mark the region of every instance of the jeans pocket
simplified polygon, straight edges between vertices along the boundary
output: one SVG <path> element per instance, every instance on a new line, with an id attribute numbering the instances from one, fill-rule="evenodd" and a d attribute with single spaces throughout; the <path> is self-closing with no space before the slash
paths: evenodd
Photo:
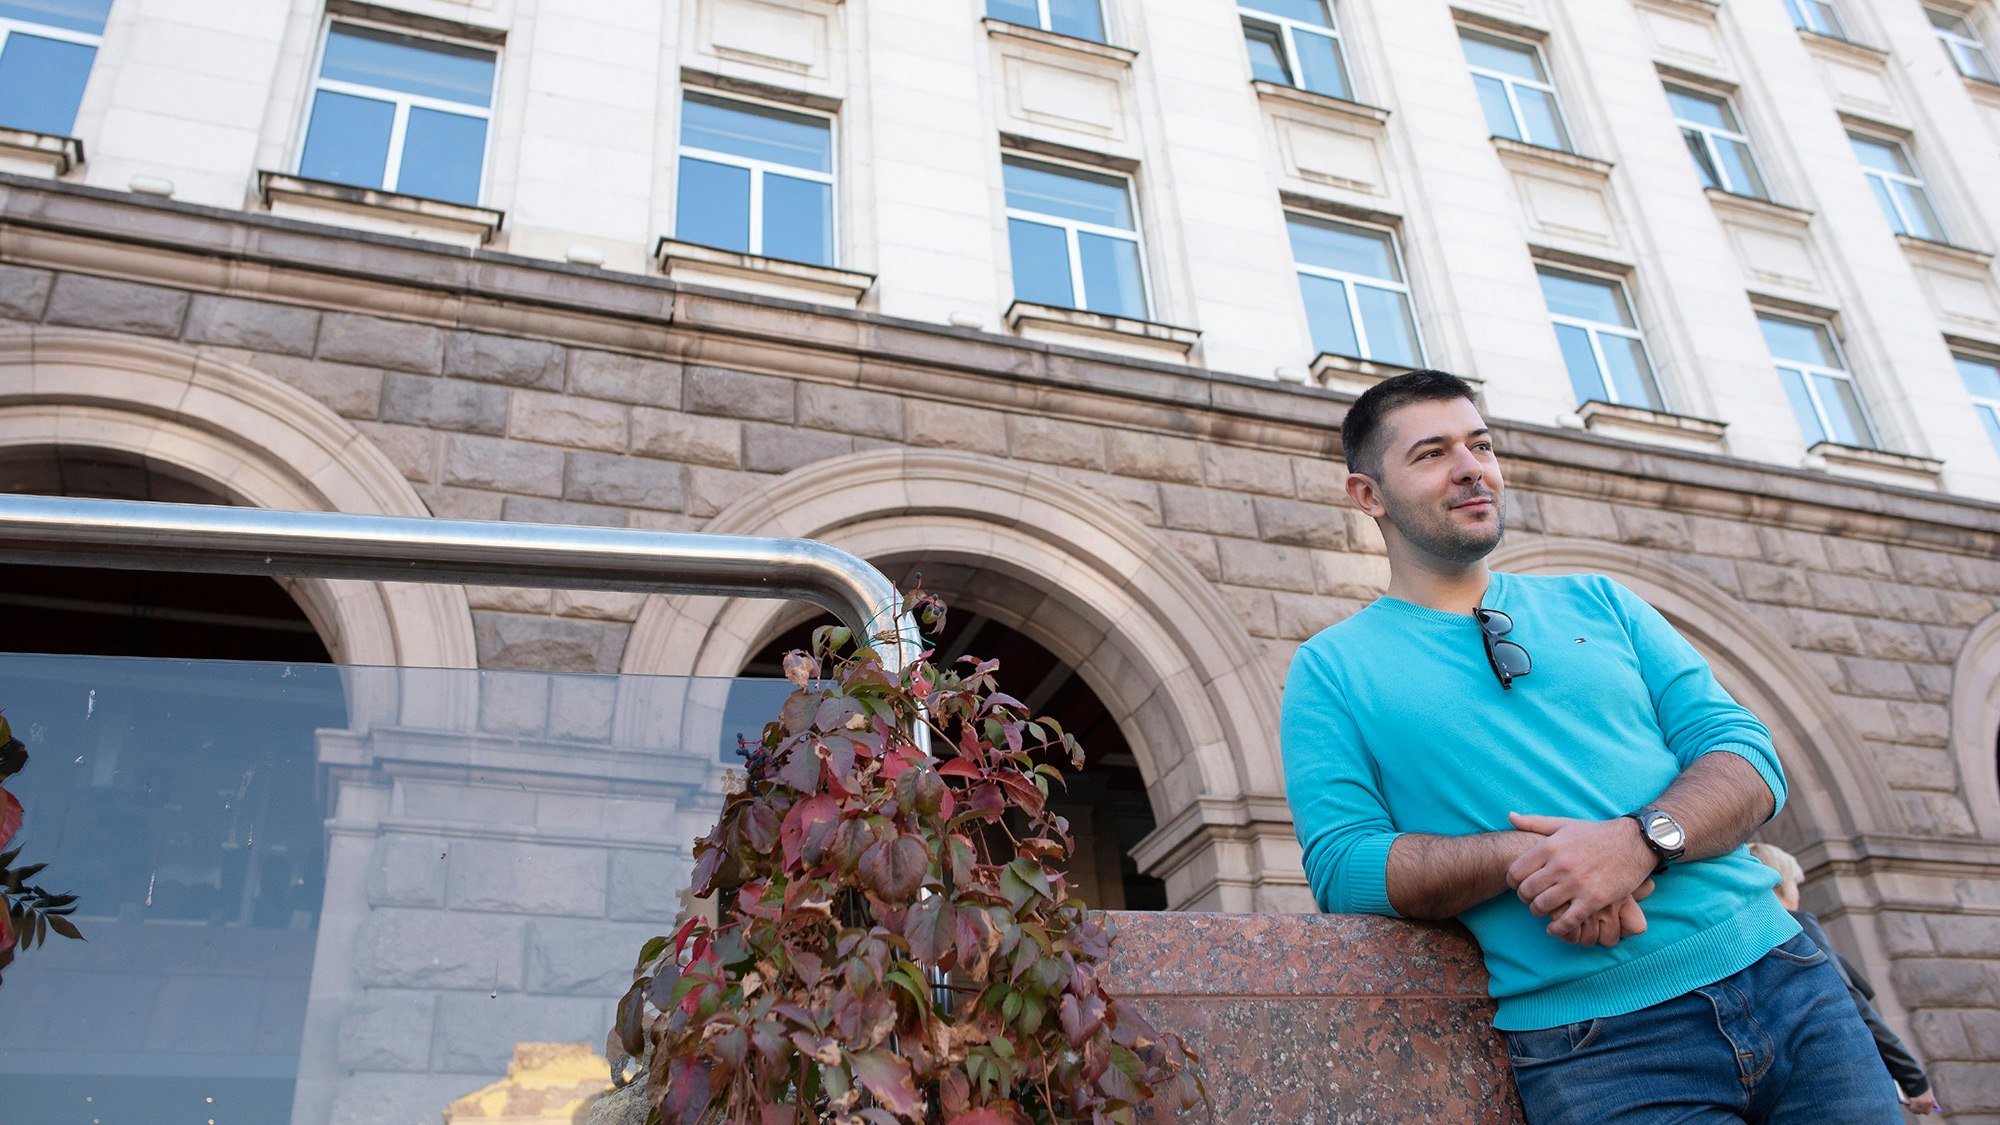
<path id="1" fill-rule="evenodd" d="M 1596 1039 L 1603 1019 L 1592 1019 L 1550 1028 L 1504 1032 L 1511 1061 L 1516 1068 L 1558 1061 L 1591 1044 Z"/>
<path id="2" fill-rule="evenodd" d="M 1828 956 L 1807 934 L 1802 931 L 1783 943 L 1769 951 L 1770 955 L 1791 963 L 1806 966 L 1818 965 L 1826 961 Z"/>

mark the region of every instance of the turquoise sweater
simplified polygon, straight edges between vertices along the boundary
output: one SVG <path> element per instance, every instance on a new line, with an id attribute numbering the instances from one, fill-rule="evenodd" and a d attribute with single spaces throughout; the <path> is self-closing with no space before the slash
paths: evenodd
<path id="1" fill-rule="evenodd" d="M 1399 831 L 1456 836 L 1509 829 L 1509 811 L 1606 820 L 1645 807 L 1700 755 L 1719 750 L 1739 754 L 1761 774 L 1781 807 L 1787 789 L 1768 731 L 1717 684 L 1705 661 L 1660 615 L 1626 588 L 1600 576 L 1531 577 L 1495 573 L 1483 604 L 1513 616 L 1513 639 L 1532 654 L 1533 671 L 1504 692 L 1488 666 L 1475 620 L 1384 597 L 1311 639 L 1296 653 L 1285 688 L 1281 737 L 1288 795 L 1310 885 L 1322 910 L 1394 915 L 1384 884 L 1388 852 Z M 1564 944 L 1510 892 L 1461 914 L 1483 949 L 1501 1030 L 1534 1029 L 1638 1010 L 1735 973 L 1799 930 L 1771 892 L 1777 876 L 1740 847 L 1725 856 L 1672 866 L 1643 905 L 1650 928 L 1608 949 Z"/>

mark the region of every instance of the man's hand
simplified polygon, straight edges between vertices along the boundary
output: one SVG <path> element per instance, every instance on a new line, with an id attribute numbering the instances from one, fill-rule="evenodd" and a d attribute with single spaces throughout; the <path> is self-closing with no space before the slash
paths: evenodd
<path id="1" fill-rule="evenodd" d="M 1908 1107 L 1911 1113 L 1918 1115 L 1940 1114 L 1942 1112 L 1934 1090 L 1928 1090 L 1924 1093 L 1908 1100 Z"/>
<path id="2" fill-rule="evenodd" d="M 1507 882 L 1536 915 L 1553 918 L 1547 932 L 1565 941 L 1580 942 L 1586 925 L 1608 908 L 1621 908 L 1628 899 L 1637 910 L 1634 894 L 1656 867 L 1652 851 L 1645 845 L 1636 822 L 1624 817 L 1607 822 L 1509 813 L 1510 821 L 1515 829 L 1543 836 L 1508 867 Z M 1602 944 L 1603 924 L 1600 920 L 1591 931 Z"/>
<path id="3" fill-rule="evenodd" d="M 1648 925 L 1643 910 L 1638 903 L 1652 893 L 1655 884 L 1649 878 L 1628 898 L 1589 917 L 1572 938 L 1566 939 L 1577 945 L 1597 945 L 1607 948 L 1614 946 L 1622 939 L 1645 933 Z"/>

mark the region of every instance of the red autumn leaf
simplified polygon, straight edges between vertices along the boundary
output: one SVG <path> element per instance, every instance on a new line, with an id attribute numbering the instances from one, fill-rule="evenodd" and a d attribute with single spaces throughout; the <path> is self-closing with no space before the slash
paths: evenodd
<path id="1" fill-rule="evenodd" d="M 7 843 L 19 829 L 23 818 L 23 808 L 19 801 L 4 788 L 0 788 L 0 848 L 4 848 Z"/>
<path id="2" fill-rule="evenodd" d="M 951 777 L 978 778 L 983 774 L 981 768 L 966 758 L 958 757 L 949 760 L 940 765 L 937 770 L 940 775 Z"/>
<path id="3" fill-rule="evenodd" d="M 844 729 L 850 720 L 862 716 L 863 712 L 861 705 L 851 697 L 837 696 L 827 698 L 820 703 L 813 716 L 812 725 L 820 731 L 827 732 Z"/>
<path id="4" fill-rule="evenodd" d="M 794 805 L 785 817 L 780 830 L 785 866 L 796 870 L 802 861 L 808 838 L 815 825 L 823 825 L 822 834 L 831 829 L 840 818 L 840 805 L 832 796 L 821 794 L 801 801 Z"/>
<path id="5" fill-rule="evenodd" d="M 912 958 L 923 964 L 938 963 L 955 949 L 957 911 L 945 894 L 932 894 L 920 900 L 907 911 L 903 933 L 909 944 Z"/>
<path id="6" fill-rule="evenodd" d="M 907 1119 L 920 1117 L 922 1113 L 922 1100 L 914 1085 L 907 1061 L 888 1049 L 878 1048 L 851 1054 L 847 1057 L 855 1079 L 887 1109 Z"/>
<path id="7" fill-rule="evenodd" d="M 921 840 L 914 836 L 903 834 L 876 844 L 863 855 L 858 871 L 862 884 L 878 898 L 891 903 L 912 898 L 921 887 L 929 865 L 929 856 Z"/>
<path id="8" fill-rule="evenodd" d="M 1014 1104 L 1010 1102 L 1000 1106 L 985 1106 L 972 1109 L 951 1119 L 948 1125 L 1019 1125 L 1021 1118 Z"/>

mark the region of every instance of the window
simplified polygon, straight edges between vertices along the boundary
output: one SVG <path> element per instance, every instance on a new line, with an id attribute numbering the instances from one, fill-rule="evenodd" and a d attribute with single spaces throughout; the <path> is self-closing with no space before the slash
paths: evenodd
<path id="1" fill-rule="evenodd" d="M 1254 78 L 1341 98 L 1351 97 L 1336 22 L 1327 0 L 1238 0 Z"/>
<path id="2" fill-rule="evenodd" d="M 2000 81 L 1992 61 L 1983 44 L 1968 21 L 1961 16 L 1933 9 L 1925 9 L 1940 43 L 1961 75 L 1990 82 Z"/>
<path id="3" fill-rule="evenodd" d="M 1460 38 L 1492 135 L 1568 152 L 1571 146 L 1552 85 L 1548 78 L 1539 49 L 1533 45 L 1461 29 Z"/>
<path id="4" fill-rule="evenodd" d="M 1727 97 L 1668 85 L 1666 94 L 1704 185 L 1742 196 L 1768 199 L 1768 192 L 1753 158 L 1748 141 Z"/>
<path id="5" fill-rule="evenodd" d="M 1935 241 L 1945 241 L 1943 227 L 1930 201 L 1923 181 L 1914 168 L 1903 145 L 1897 142 L 1850 133 L 1851 144 L 1886 219 L 1893 231 Z"/>
<path id="6" fill-rule="evenodd" d="M 1097 0 L 987 0 L 987 16 L 995 19 L 1100 43 L 1106 41 Z"/>
<path id="7" fill-rule="evenodd" d="M 1295 215 L 1288 216 L 1288 227 L 1315 351 L 1410 367 L 1420 366 L 1422 353 L 1411 309 L 1411 301 L 1394 238 L 1389 232 L 1350 224 Z"/>
<path id="8" fill-rule="evenodd" d="M 834 265 L 833 176 L 831 122 L 825 118 L 689 93 L 683 104 L 676 213 L 676 239 L 755 255 L 826 266 Z"/>
<path id="9" fill-rule="evenodd" d="M 496 65 L 493 52 L 359 25 L 335 23 L 329 27 L 298 166 L 299 176 L 471 205 L 479 202 Z"/>
<path id="10" fill-rule="evenodd" d="M 1663 409 L 1648 352 L 1621 282 L 1539 266 L 1540 283 L 1578 402 L 1599 401 L 1654 410 Z"/>
<path id="11" fill-rule="evenodd" d="M 1015 296 L 1022 301 L 1142 319 L 1149 315 L 1140 246 L 1127 182 L 1122 178 L 1008 156 L 1004 161 L 1004 182 Z"/>
<path id="12" fill-rule="evenodd" d="M 107 18 L 111 0 L 0 0 L 0 126 L 67 137 L 71 132 Z"/>
<path id="13" fill-rule="evenodd" d="M 1836 9 L 1830 0 L 1783 0 L 1795 27 L 1801 29 L 1832 37 L 1845 39 L 1846 35 Z"/>
<path id="14" fill-rule="evenodd" d="M 1825 324 L 1760 314 L 1759 323 L 1808 446 L 1825 441 L 1856 447 L 1875 448 L 1877 444 L 1851 377 L 1847 371 L 1831 332 Z"/>
<path id="15" fill-rule="evenodd" d="M 2000 451 L 2000 359 L 1980 358 L 1960 354 L 1954 356 L 1957 368 L 1974 402 L 1975 408 L 1996 451 Z"/>

